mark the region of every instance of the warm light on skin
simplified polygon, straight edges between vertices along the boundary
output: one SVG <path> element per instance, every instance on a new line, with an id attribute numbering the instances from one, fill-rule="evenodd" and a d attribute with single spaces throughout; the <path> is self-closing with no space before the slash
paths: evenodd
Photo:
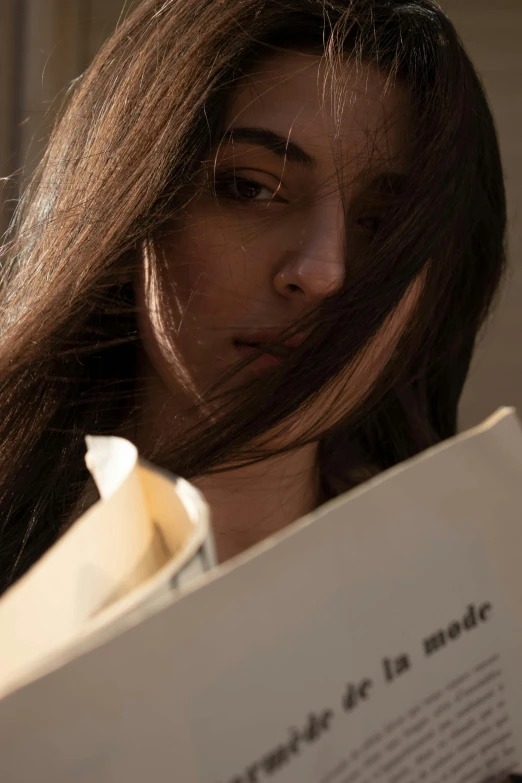
<path id="1" fill-rule="evenodd" d="M 262 329 L 283 329 L 312 310 L 343 284 L 346 266 L 371 240 L 372 220 L 378 217 L 379 204 L 371 199 L 376 176 L 400 170 L 407 132 L 408 100 L 401 88 L 386 86 L 386 78 L 370 65 L 346 69 L 347 92 L 340 135 L 336 135 L 336 115 L 329 97 L 330 78 L 318 56 L 291 52 L 264 61 L 237 90 L 226 115 L 223 139 L 201 170 L 202 182 L 216 182 L 216 192 L 209 186 L 194 198 L 160 246 L 145 248 L 143 280 L 139 288 L 140 324 L 149 378 L 143 428 L 151 439 L 168 429 L 168 420 L 187 408 L 189 400 L 204 401 L 205 394 L 239 359 L 234 339 Z M 313 478 L 316 445 L 234 473 L 200 480 L 200 484 L 210 500 L 221 560 L 253 543 L 309 510 L 314 505 Z M 372 343 L 334 385 L 325 389 L 314 410 L 278 428 L 277 442 L 296 438 L 300 430 L 322 419 L 342 386 L 342 409 L 334 415 L 345 413 L 369 392 L 387 362 L 413 312 L 421 284 L 416 281 L 393 313 L 389 316 Z M 241 522 L 241 509 L 260 507 L 257 522 L 245 530 Z M 251 130 L 260 128 L 299 146 L 294 150 L 268 143 L 270 137 Z M 338 168 L 342 161 L 344 194 L 339 187 Z M 239 203 L 231 194 L 243 197 Z"/>

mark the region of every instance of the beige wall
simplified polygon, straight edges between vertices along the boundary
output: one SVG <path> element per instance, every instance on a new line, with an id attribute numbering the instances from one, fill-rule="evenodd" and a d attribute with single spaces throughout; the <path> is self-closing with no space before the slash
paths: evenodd
<path id="1" fill-rule="evenodd" d="M 15 196 L 16 189 L 13 184 L 6 179 L 19 164 L 17 152 L 17 136 L 16 121 L 18 117 L 18 93 L 16 86 L 17 51 L 19 42 L 19 27 L 16 9 L 16 0 L 0 0 L 0 201 L 1 205 L 0 216 L 0 235 L 6 228 L 9 215 L 12 209 L 11 199 Z"/>
<path id="2" fill-rule="evenodd" d="M 1 84 L 0 167 L 2 177 L 12 173 L 12 166 L 24 166 L 29 173 L 40 157 L 54 116 L 69 85 L 87 66 L 99 47 L 114 28 L 122 12 L 123 0 L 0 0 L 0 80 Z"/>
<path id="3" fill-rule="evenodd" d="M 510 274 L 497 310 L 477 353 L 463 398 L 461 409 L 461 426 L 465 427 L 479 421 L 501 404 L 515 404 L 522 414 L 522 268 L 522 112 L 522 0 L 440 0 L 455 23 L 484 81 L 497 123 L 506 174 L 510 223 L 509 250 L 511 265 Z M 120 0 L 0 0 L 0 177 L 10 174 L 15 164 L 26 161 L 29 171 L 40 154 L 52 116 L 55 97 L 61 95 L 70 81 L 83 70 L 97 49 L 116 24 L 123 7 L 128 8 L 131 3 Z M 23 50 L 24 68 L 20 69 L 19 34 L 25 43 Z M 16 17 L 21 30 L 16 34 Z"/>
<path id="4" fill-rule="evenodd" d="M 70 83 L 84 70 L 104 40 L 115 27 L 124 8 L 130 8 L 134 0 L 34 0 L 0 0 L 0 177 L 8 177 L 14 174 L 19 180 L 22 170 L 27 177 L 40 158 L 54 117 Z M 6 197 L 16 192 L 13 185 L 4 194 L 0 216 L 0 231 L 5 230 L 11 209 Z"/>
<path id="5" fill-rule="evenodd" d="M 496 121 L 505 171 L 508 202 L 510 273 L 495 313 L 476 354 L 461 406 L 461 426 L 466 427 L 478 422 L 500 405 L 516 405 L 522 417 L 522 47 L 522 0 L 442 0 L 442 4 L 456 25 L 472 58 L 482 77 Z"/>

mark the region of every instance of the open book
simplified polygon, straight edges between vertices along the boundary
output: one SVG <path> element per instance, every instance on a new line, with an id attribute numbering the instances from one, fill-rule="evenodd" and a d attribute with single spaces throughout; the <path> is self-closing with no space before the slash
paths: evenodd
<path id="1" fill-rule="evenodd" d="M 215 564 L 208 510 L 203 498 L 190 484 L 141 462 L 132 444 L 117 438 L 88 438 L 87 462 L 102 497 L 0 601 L 0 780 L 10 783 L 146 783 L 444 783 L 481 783 L 504 780 L 522 761 L 522 429 L 512 409 L 502 409 L 480 426 L 370 480 L 224 565 Z"/>

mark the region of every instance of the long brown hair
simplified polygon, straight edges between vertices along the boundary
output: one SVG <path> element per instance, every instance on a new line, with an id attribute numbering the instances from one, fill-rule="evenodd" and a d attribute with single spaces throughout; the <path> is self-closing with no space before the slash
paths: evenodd
<path id="1" fill-rule="evenodd" d="M 140 407 L 136 359 L 139 340 L 133 285 L 134 270 L 143 243 L 160 236 L 167 222 L 176 214 L 219 130 L 224 105 L 248 64 L 278 48 L 320 48 L 333 73 L 346 58 L 372 63 L 407 87 L 413 112 L 408 171 L 363 260 L 347 270 L 344 288 L 326 301 L 314 318 L 314 331 L 288 363 L 269 380 L 223 402 L 222 415 L 187 432 L 181 428 L 157 461 L 187 477 L 266 457 L 272 447 L 266 433 L 311 406 L 322 390 L 356 360 L 419 274 L 424 274 L 420 303 L 411 324 L 374 387 L 354 406 L 323 426 L 318 421 L 297 441 L 317 440 L 324 499 L 359 481 L 354 468 L 383 469 L 456 432 L 457 405 L 479 328 L 487 313 L 504 269 L 505 201 L 501 165 L 493 121 L 479 80 L 450 22 L 433 0 L 144 0 L 109 40 L 83 77 L 75 84 L 40 167 L 23 198 L 3 249 L 0 323 L 0 589 L 17 579 L 56 539 L 87 478 L 83 461 L 85 433 L 112 433 Z"/>

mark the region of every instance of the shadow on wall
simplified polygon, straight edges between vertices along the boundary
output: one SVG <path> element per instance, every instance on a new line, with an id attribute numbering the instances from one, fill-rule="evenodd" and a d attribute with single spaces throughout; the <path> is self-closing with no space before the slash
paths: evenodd
<path id="1" fill-rule="evenodd" d="M 0 178 L 12 177 L 12 181 L 4 182 L 1 195 L 0 231 L 5 231 L 12 212 L 21 179 L 30 175 L 41 156 L 55 115 L 70 83 L 84 71 L 103 42 L 116 26 L 120 18 L 130 10 L 137 0 L 0 0 Z"/>

